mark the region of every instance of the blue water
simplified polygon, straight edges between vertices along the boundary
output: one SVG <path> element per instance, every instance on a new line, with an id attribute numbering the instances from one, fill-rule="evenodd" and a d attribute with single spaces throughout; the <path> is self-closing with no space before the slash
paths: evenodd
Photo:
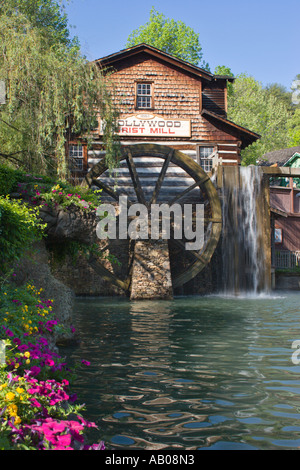
<path id="1" fill-rule="evenodd" d="M 77 299 L 74 311 L 74 322 L 80 338 L 80 344 L 63 350 L 70 361 L 84 359 L 91 362 L 90 367 L 81 367 L 74 387 L 80 402 L 86 404 L 85 416 L 96 423 L 99 429 L 91 436 L 95 440 L 104 440 L 108 449 L 256 450 L 261 449 L 296 449 L 300 447 L 300 366 L 292 361 L 292 342 L 300 339 L 300 293 L 283 292 L 268 296 L 234 298 L 218 296 L 177 298 L 172 301 L 132 301 L 115 298 Z"/>

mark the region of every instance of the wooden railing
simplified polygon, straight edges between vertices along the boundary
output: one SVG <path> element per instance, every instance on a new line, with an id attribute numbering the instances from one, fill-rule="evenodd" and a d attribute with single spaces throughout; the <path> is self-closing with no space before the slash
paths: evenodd
<path id="1" fill-rule="evenodd" d="M 289 269 L 300 266 L 300 251 L 276 251 L 275 254 L 275 268 L 280 269 Z"/>

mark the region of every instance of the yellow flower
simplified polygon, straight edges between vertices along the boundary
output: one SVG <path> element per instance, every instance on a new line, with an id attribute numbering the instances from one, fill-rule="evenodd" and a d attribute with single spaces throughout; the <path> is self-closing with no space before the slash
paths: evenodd
<path id="1" fill-rule="evenodd" d="M 24 389 L 20 387 L 18 387 L 17 386 L 16 391 L 20 394 L 24 393 Z"/>
<path id="2" fill-rule="evenodd" d="M 15 416 L 14 424 L 16 425 L 21 423 L 21 418 L 19 416 Z"/>
<path id="3" fill-rule="evenodd" d="M 11 392 L 8 392 L 5 396 L 6 400 L 11 401 L 15 398 L 15 394 Z"/>
<path id="4" fill-rule="evenodd" d="M 3 383 L 5 384 L 0 385 L 0 391 L 7 387 L 7 383 Z"/>
<path id="5" fill-rule="evenodd" d="M 28 351 L 27 350 L 24 354 L 25 357 L 28 358 L 30 357 L 30 352 Z"/>
<path id="6" fill-rule="evenodd" d="M 18 410 L 17 405 L 13 404 L 11 406 L 10 404 L 7 408 L 8 411 L 11 416 L 16 415 Z"/>

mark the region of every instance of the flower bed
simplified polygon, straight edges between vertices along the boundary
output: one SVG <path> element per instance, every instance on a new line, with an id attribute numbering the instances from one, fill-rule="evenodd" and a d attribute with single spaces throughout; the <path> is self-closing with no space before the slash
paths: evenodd
<path id="1" fill-rule="evenodd" d="M 74 377 L 74 371 L 70 370 L 63 358 L 49 347 L 49 338 L 62 327 L 56 318 L 52 307 L 53 301 L 42 297 L 42 290 L 38 291 L 31 284 L 24 287 L 16 288 L 11 284 L 6 284 L 0 291 L 0 335 L 1 345 L 5 345 L 5 360 L 0 366 L 0 450 L 101 450 L 105 448 L 103 442 L 91 445 L 85 442 L 85 434 L 88 428 L 96 427 L 94 423 L 86 421 L 82 416 L 83 406 L 76 404 L 76 397 L 72 393 L 70 384 Z"/>

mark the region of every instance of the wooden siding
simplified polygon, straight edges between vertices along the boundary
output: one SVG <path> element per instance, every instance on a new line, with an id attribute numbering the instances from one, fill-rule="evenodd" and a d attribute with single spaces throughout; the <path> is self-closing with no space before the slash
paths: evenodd
<path id="1" fill-rule="evenodd" d="M 193 184 L 194 180 L 183 170 L 172 163 L 170 163 L 160 194 L 158 203 L 167 202 Z M 146 196 L 149 200 L 154 189 L 156 181 L 161 170 L 163 161 L 159 158 L 140 157 L 142 158 L 135 158 L 135 163 L 142 186 L 145 190 Z M 110 174 L 107 170 L 100 179 L 100 180 L 108 186 L 112 188 L 115 184 L 119 188 L 120 194 L 128 196 L 132 201 L 137 202 L 133 187 L 131 178 L 126 161 L 121 161 L 119 168 Z M 239 147 L 237 143 L 223 143 L 219 144 L 214 142 L 212 144 L 217 150 L 219 162 L 224 165 L 237 165 L 239 161 Z M 167 142 L 171 148 L 178 149 L 199 164 L 199 146 L 190 144 L 186 142 L 174 144 Z M 95 143 L 92 150 L 88 151 L 88 165 L 90 169 L 106 155 L 103 146 Z M 183 203 L 199 200 L 200 194 L 199 188 L 197 188 L 179 201 Z M 102 194 L 105 201 L 110 200 L 110 196 Z M 207 141 L 201 145 L 210 145 Z"/>
<path id="2" fill-rule="evenodd" d="M 226 116 L 226 97 L 224 85 L 223 86 L 218 82 L 214 82 L 207 84 L 203 87 L 202 98 L 202 107 L 208 110 L 220 115 L 224 117 Z"/>
<path id="3" fill-rule="evenodd" d="M 201 79 L 168 65 L 157 59 L 150 58 L 144 54 L 122 62 L 114 67 L 114 71 L 109 77 L 114 96 L 115 102 L 119 110 L 121 119 L 142 111 L 136 109 L 135 98 L 136 82 L 152 82 L 154 108 L 149 111 L 169 119 L 189 119 L 191 123 L 191 134 L 190 141 L 217 140 L 224 141 L 238 139 L 226 130 L 221 125 L 217 127 L 200 114 L 203 107 L 207 105 L 208 96 L 213 104 L 209 109 L 225 116 L 225 90 L 218 81 L 210 83 L 202 92 L 204 85 Z M 125 137 L 131 141 L 152 142 L 162 139 L 155 136 L 153 138 L 130 135 Z M 172 137 L 173 142 L 183 140 L 179 137 Z M 95 134 L 100 134 L 98 128 Z"/>
<path id="4" fill-rule="evenodd" d="M 170 202 L 177 196 L 195 183 L 194 179 L 186 173 L 183 169 L 172 163 L 170 163 L 157 199 L 158 204 Z M 134 159 L 134 161 L 139 179 L 145 195 L 146 201 L 149 202 L 153 193 L 155 186 L 163 165 L 163 159 L 159 158 L 140 157 Z M 119 168 L 110 173 L 107 169 L 99 179 L 102 182 L 107 186 L 114 189 L 121 195 L 125 195 L 134 203 L 138 202 L 127 163 L 124 159 L 120 164 Z M 180 204 L 195 201 L 201 202 L 201 198 L 200 189 L 197 187 L 178 201 Z M 102 195 L 102 201 L 112 202 L 112 198 L 103 192 Z M 196 152 L 190 156 L 196 157 Z"/>

